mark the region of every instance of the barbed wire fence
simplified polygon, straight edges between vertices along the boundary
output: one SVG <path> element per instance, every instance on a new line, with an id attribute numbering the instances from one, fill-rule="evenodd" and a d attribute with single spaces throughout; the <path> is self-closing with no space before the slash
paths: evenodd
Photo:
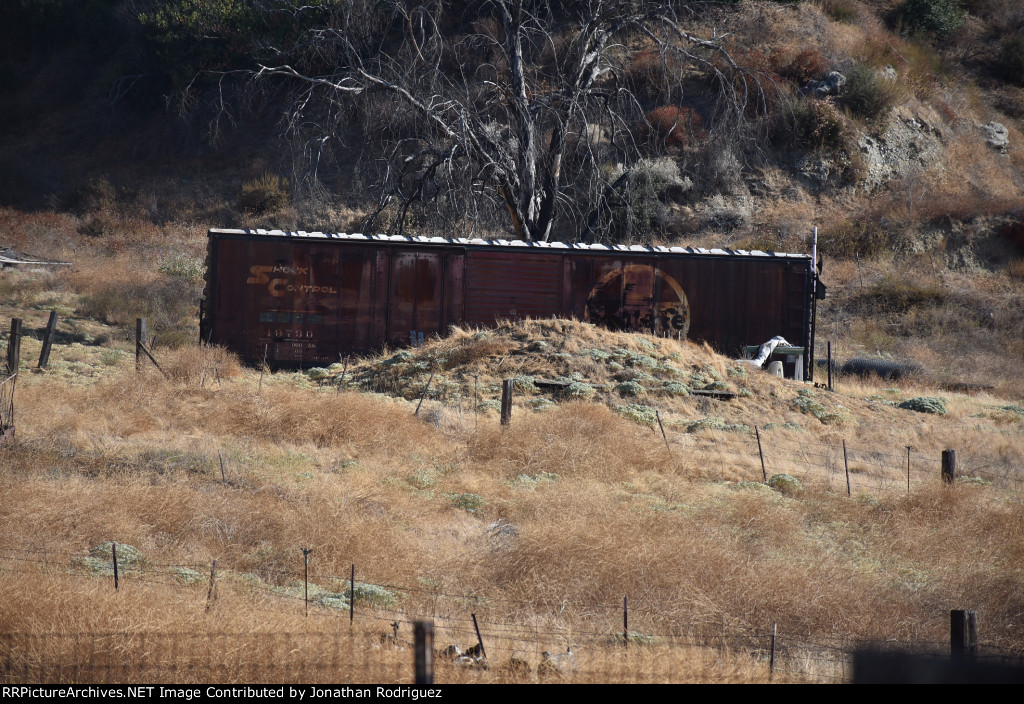
<path id="1" fill-rule="evenodd" d="M 748 624 L 664 623 L 658 604 L 634 600 L 627 613 L 636 630 L 615 627 L 625 621 L 624 603 L 574 603 L 575 619 L 567 626 L 552 622 L 530 623 L 507 616 L 525 608 L 535 609 L 542 604 L 479 593 L 460 594 L 414 585 L 356 582 L 357 590 L 307 602 L 300 587 L 276 587 L 249 581 L 248 588 L 263 613 L 297 617 L 308 608 L 309 627 L 295 631 L 272 631 L 257 627 L 251 632 L 207 630 L 186 633 L 145 630 L 20 633 L 0 633 L 0 682 L 15 683 L 272 682 L 323 683 L 348 682 L 408 683 L 411 679 L 412 624 L 423 619 L 433 622 L 438 650 L 449 644 L 467 648 L 477 642 L 477 615 L 482 640 L 486 642 L 487 670 L 478 662 L 439 662 L 438 681 L 527 681 L 549 677 L 565 682 L 659 682 L 692 681 L 693 673 L 684 663 L 705 661 L 704 677 L 729 677 L 734 670 L 760 668 L 778 679 L 821 683 L 850 681 L 854 652 L 866 649 L 949 657 L 949 641 L 858 640 L 846 636 L 788 632 L 783 624 L 775 637 L 770 623 L 759 629 Z M 85 580 L 110 579 L 111 573 L 83 572 L 80 556 L 43 549 L 0 547 L 0 571 L 37 581 L 41 575 Z M 193 575 L 212 574 L 209 565 L 144 563 L 120 568 L 121 589 L 180 589 L 183 598 L 210 599 L 206 582 Z M 981 640 L 978 644 L 979 657 L 993 660 L 1022 659 L 1024 645 Z M 565 653 L 572 648 L 573 668 L 543 670 L 542 665 L 551 654 Z M 376 590 L 403 597 L 387 604 L 359 594 Z M 320 575 L 319 582 L 344 582 L 348 575 Z M 298 570 L 280 575 L 294 585 L 302 576 Z"/>

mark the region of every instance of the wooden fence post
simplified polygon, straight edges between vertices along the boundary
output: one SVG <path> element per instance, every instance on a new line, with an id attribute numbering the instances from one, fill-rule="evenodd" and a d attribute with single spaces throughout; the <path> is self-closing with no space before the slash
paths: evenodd
<path id="1" fill-rule="evenodd" d="M 851 488 L 849 472 L 847 453 L 846 445 L 844 438 L 843 443 L 844 464 L 845 468 L 846 480 L 848 492 L 848 497 L 852 496 L 851 492 Z"/>
<path id="2" fill-rule="evenodd" d="M 955 450 L 944 450 L 942 454 L 941 469 L 943 482 L 947 484 L 951 484 L 955 482 L 956 476 L 956 455 Z"/>
<path id="3" fill-rule="evenodd" d="M 479 654 L 482 658 L 486 659 L 486 653 L 484 645 L 477 621 L 476 613 L 471 614 L 474 627 L 477 636 L 479 649 Z"/>
<path id="4" fill-rule="evenodd" d="M 623 635 L 624 645 L 628 648 L 629 641 L 628 618 L 628 595 L 624 595 L 623 600 Z"/>
<path id="5" fill-rule="evenodd" d="M 145 318 L 136 318 L 136 343 L 135 356 L 136 370 L 139 371 L 141 367 L 142 349 L 147 344 L 147 322 Z"/>
<path id="6" fill-rule="evenodd" d="M 977 617 L 977 612 L 972 610 L 950 610 L 950 637 L 951 659 L 955 661 L 961 661 L 965 659 L 974 659 L 977 655 L 978 630 Z"/>
<path id="7" fill-rule="evenodd" d="M 832 345 L 831 341 L 827 341 L 827 353 L 828 373 L 827 378 L 829 391 L 834 391 L 833 378 L 833 366 Z"/>
<path id="8" fill-rule="evenodd" d="M 770 661 L 770 670 L 769 679 L 773 680 L 776 648 L 777 630 L 777 622 L 773 622 L 771 638 Z"/>
<path id="9" fill-rule="evenodd" d="M 501 416 L 501 425 L 506 426 L 510 424 L 512 408 L 512 400 L 514 383 L 514 379 L 505 379 L 502 383 Z"/>
<path id="10" fill-rule="evenodd" d="M 116 548 L 116 541 L 112 541 L 112 554 L 113 572 L 115 591 L 118 591 L 119 587 L 119 583 L 118 566 Z"/>
<path id="11" fill-rule="evenodd" d="M 44 370 L 47 367 L 53 339 L 57 322 L 58 315 L 56 311 L 50 311 L 48 322 L 44 333 L 42 347 L 37 367 Z"/>
<path id="12" fill-rule="evenodd" d="M 20 364 L 20 348 L 22 333 L 22 319 L 18 318 L 12 318 L 11 323 L 7 351 L 7 363 L 8 375 L 12 375 L 18 371 Z"/>
<path id="13" fill-rule="evenodd" d="M 671 457 L 671 448 L 662 422 L 660 418 L 660 412 L 656 409 L 656 418 L 668 452 Z"/>
<path id="14" fill-rule="evenodd" d="M 351 564 L 350 581 L 350 628 L 354 623 L 354 612 L 355 590 L 355 583 L 354 576 L 355 572 L 354 563 Z"/>
<path id="15" fill-rule="evenodd" d="M 216 597 L 215 586 L 215 582 L 216 560 L 213 560 L 211 567 L 210 580 L 205 611 L 209 612 L 213 601 Z"/>
<path id="16" fill-rule="evenodd" d="M 309 554 L 313 551 L 308 548 L 301 548 L 304 558 L 304 592 L 305 612 L 305 616 L 308 617 L 308 564 Z"/>
<path id="17" fill-rule="evenodd" d="M 763 454 L 762 444 L 760 439 L 758 427 L 755 425 L 755 433 L 757 440 L 758 448 L 764 483 L 767 484 L 768 479 L 767 477 L 764 459 Z"/>
<path id="18" fill-rule="evenodd" d="M 425 398 L 428 392 L 436 372 L 432 369 L 430 376 L 426 385 L 424 388 L 414 413 L 417 417 L 420 409 Z"/>
<path id="19" fill-rule="evenodd" d="M 415 621 L 414 626 L 414 644 L 415 654 L 414 658 L 415 668 L 415 685 L 430 685 L 434 684 L 433 659 L 433 623 L 428 621 Z"/>
<path id="20" fill-rule="evenodd" d="M 910 445 L 906 446 L 907 452 L 907 490 L 908 496 L 910 493 L 910 485 L 911 463 L 911 450 L 914 448 Z"/>

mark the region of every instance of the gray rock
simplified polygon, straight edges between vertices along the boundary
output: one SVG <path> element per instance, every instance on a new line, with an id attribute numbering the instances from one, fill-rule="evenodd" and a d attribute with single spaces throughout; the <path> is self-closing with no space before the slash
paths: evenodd
<path id="1" fill-rule="evenodd" d="M 847 81 L 846 77 L 837 71 L 833 71 L 820 81 L 809 81 L 806 88 L 807 92 L 818 97 L 823 97 L 837 94 Z"/>
<path id="2" fill-rule="evenodd" d="M 979 127 L 985 136 L 987 144 L 992 148 L 1005 153 L 1009 144 L 1009 135 L 1006 126 L 998 122 L 992 121 Z"/>
<path id="3" fill-rule="evenodd" d="M 862 185 L 869 190 L 894 180 L 914 178 L 925 171 L 933 169 L 943 161 L 942 133 L 920 117 L 890 121 L 883 132 L 877 136 L 861 135 L 858 141 L 864 172 Z"/>

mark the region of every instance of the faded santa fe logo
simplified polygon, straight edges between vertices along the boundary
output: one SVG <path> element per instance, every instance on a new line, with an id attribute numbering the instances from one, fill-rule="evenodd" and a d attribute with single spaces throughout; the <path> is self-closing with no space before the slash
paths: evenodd
<path id="1" fill-rule="evenodd" d="M 611 271 L 601 278 L 591 291 L 587 302 L 586 317 L 588 321 L 614 330 L 648 332 L 658 335 L 686 337 L 690 323 L 690 313 L 687 298 L 682 288 L 673 277 L 653 265 L 631 264 Z"/>

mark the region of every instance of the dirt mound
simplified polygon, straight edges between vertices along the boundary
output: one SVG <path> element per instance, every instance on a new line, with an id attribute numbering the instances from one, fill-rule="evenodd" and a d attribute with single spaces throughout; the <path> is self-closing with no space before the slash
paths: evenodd
<path id="1" fill-rule="evenodd" d="M 776 378 L 751 365 L 717 354 L 709 346 L 639 334 L 612 331 L 580 321 L 550 319 L 510 322 L 493 329 L 452 329 L 448 337 L 430 340 L 420 347 L 391 351 L 372 357 L 310 370 L 306 373 L 322 385 L 340 385 L 346 389 L 377 393 L 417 402 L 424 397 L 428 405 L 487 412 L 500 410 L 501 380 L 513 379 L 515 391 L 514 406 L 540 412 L 562 402 L 585 400 L 606 404 L 621 415 L 642 424 L 654 424 L 658 414 L 666 425 L 695 432 L 704 429 L 743 431 L 790 414 L 810 423 L 841 424 L 850 417 L 833 398 L 809 398 L 814 391 L 802 383 Z"/>

